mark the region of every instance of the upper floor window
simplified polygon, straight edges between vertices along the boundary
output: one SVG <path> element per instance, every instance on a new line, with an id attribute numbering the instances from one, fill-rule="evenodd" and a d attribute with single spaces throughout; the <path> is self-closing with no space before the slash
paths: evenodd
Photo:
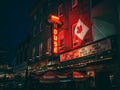
<path id="1" fill-rule="evenodd" d="M 34 61 L 35 55 L 35 47 L 33 47 L 32 52 L 32 58 Z"/>
<path id="2" fill-rule="evenodd" d="M 58 7 L 58 16 L 61 17 L 63 16 L 63 4 L 60 4 Z"/>
<path id="3" fill-rule="evenodd" d="M 40 33 L 42 30 L 42 22 L 40 22 Z"/>
<path id="4" fill-rule="evenodd" d="M 51 54 L 51 38 L 48 38 L 47 43 L 46 55 L 47 54 Z"/>
<path id="5" fill-rule="evenodd" d="M 40 32 L 44 31 L 43 30 L 43 24 L 44 23 L 40 22 Z"/>
<path id="6" fill-rule="evenodd" d="M 72 0 L 72 9 L 78 5 L 78 0 Z"/>
<path id="7" fill-rule="evenodd" d="M 92 7 L 94 7 L 101 3 L 103 0 L 95 0 L 90 2 L 92 2 Z"/>
<path id="8" fill-rule="evenodd" d="M 36 21 L 37 17 L 38 16 L 34 15 L 34 21 Z"/>
<path id="9" fill-rule="evenodd" d="M 40 9 L 40 14 L 44 13 L 43 12 L 43 8 Z"/>
<path id="10" fill-rule="evenodd" d="M 43 43 L 40 43 L 39 46 L 39 57 L 43 56 L 42 55 Z"/>
<path id="11" fill-rule="evenodd" d="M 59 44 L 59 52 L 63 52 L 65 47 L 65 34 L 64 30 L 63 30 L 59 32 L 59 37 L 58 35 L 59 38 L 59 42 L 58 40 Z"/>
<path id="12" fill-rule="evenodd" d="M 33 30 L 33 37 L 35 37 L 36 33 L 36 27 L 34 25 Z"/>

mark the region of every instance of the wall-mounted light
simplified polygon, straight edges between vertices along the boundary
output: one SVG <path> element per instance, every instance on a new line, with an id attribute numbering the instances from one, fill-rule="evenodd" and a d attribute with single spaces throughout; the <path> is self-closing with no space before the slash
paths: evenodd
<path id="1" fill-rule="evenodd" d="M 48 19 L 48 22 L 51 23 L 62 24 L 62 22 L 59 17 L 54 15 L 50 15 Z"/>

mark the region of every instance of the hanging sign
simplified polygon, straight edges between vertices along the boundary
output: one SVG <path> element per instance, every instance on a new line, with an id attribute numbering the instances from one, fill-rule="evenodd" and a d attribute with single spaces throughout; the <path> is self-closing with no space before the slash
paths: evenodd
<path id="1" fill-rule="evenodd" d="M 58 30 L 57 29 L 53 29 L 53 50 L 52 50 L 54 54 L 57 54 L 58 52 Z"/>

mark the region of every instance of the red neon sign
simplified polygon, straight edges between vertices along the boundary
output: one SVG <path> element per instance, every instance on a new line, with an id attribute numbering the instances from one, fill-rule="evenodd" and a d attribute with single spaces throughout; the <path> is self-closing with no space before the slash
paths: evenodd
<path id="1" fill-rule="evenodd" d="M 56 54 L 58 53 L 58 30 L 57 29 L 53 29 L 53 53 Z"/>
<path id="2" fill-rule="evenodd" d="M 59 17 L 54 15 L 50 15 L 48 21 L 50 23 L 56 23 L 62 25 L 62 22 L 61 22 Z"/>
<path id="3" fill-rule="evenodd" d="M 59 17 L 52 15 L 51 18 L 55 20 L 59 20 Z"/>

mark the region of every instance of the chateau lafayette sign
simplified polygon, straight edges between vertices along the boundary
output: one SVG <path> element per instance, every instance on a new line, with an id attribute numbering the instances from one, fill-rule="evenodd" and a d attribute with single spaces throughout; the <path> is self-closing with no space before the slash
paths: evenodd
<path id="1" fill-rule="evenodd" d="M 110 50 L 111 48 L 111 43 L 109 39 L 105 40 L 98 42 L 95 43 L 81 48 L 68 52 L 64 53 L 60 55 L 60 62 L 62 62 L 74 59 L 87 56 L 90 55 L 104 51 Z"/>

